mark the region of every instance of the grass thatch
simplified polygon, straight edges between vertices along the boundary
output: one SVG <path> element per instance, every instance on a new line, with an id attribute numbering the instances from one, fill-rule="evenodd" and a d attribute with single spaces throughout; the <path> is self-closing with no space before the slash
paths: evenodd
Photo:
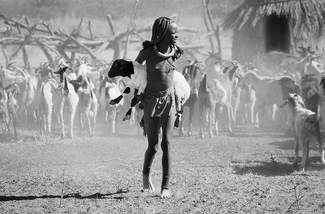
<path id="1" fill-rule="evenodd" d="M 288 18 L 291 30 L 291 33 L 293 33 L 294 37 L 309 37 L 307 36 L 319 37 L 323 33 L 325 20 L 325 8 L 323 0 L 245 0 L 242 4 L 227 16 L 222 25 L 224 29 L 233 29 L 240 30 L 243 26 L 254 27 L 258 21 L 267 16 L 274 14 L 278 16 L 284 16 Z"/>

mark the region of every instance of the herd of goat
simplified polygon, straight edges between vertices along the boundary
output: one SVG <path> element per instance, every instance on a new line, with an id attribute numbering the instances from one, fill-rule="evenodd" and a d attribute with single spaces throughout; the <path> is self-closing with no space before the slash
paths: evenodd
<path id="1" fill-rule="evenodd" d="M 204 139 L 204 131 L 207 127 L 209 138 L 219 134 L 218 126 L 223 125 L 228 129 L 229 135 L 233 134 L 233 127 L 237 124 L 251 124 L 264 129 L 294 131 L 296 142 L 296 157 L 301 144 L 303 148 L 303 162 L 308 158 L 308 147 L 304 148 L 304 144 L 309 144 L 310 138 L 314 137 L 320 141 L 320 130 L 325 129 L 325 69 L 322 64 L 316 61 L 317 56 L 310 54 L 300 59 L 288 55 L 277 65 L 277 69 L 267 68 L 260 64 L 256 65 L 252 64 L 241 65 L 237 62 L 224 60 L 216 54 L 210 54 L 203 63 L 196 61 L 190 61 L 178 71 L 187 82 L 183 88 L 185 94 L 181 101 L 181 111 L 187 107 L 189 117 L 181 119 L 179 129 L 179 135 L 184 136 L 184 121 L 187 121 L 187 135 L 192 136 L 193 117 L 198 108 L 199 128 L 199 136 Z M 52 134 L 52 119 L 56 120 L 61 129 L 61 138 L 66 137 L 65 125 L 68 125 L 67 137 L 74 137 L 74 120 L 78 123 L 79 133 L 85 129 L 91 137 L 95 134 L 97 119 L 101 120 L 105 125 L 102 131 L 115 133 L 119 113 L 126 113 L 125 120 L 141 112 L 137 106 L 138 102 L 128 100 L 129 96 L 121 96 L 135 89 L 136 83 L 136 78 L 131 78 L 136 66 L 127 73 L 118 73 L 122 68 L 116 69 L 117 73 L 109 75 L 114 66 L 107 64 L 94 66 L 87 63 L 86 57 L 80 58 L 73 63 L 64 62 L 63 58 L 57 57 L 51 64 L 43 63 L 34 71 L 28 71 L 13 64 L 0 68 L 0 120 L 2 124 L 3 133 L 11 133 L 11 126 L 14 126 L 14 135 L 17 136 L 17 121 L 21 124 L 35 121 L 41 133 Z M 133 61 L 124 61 L 125 65 L 132 66 Z M 320 146 L 320 152 L 324 163 L 324 152 Z"/>

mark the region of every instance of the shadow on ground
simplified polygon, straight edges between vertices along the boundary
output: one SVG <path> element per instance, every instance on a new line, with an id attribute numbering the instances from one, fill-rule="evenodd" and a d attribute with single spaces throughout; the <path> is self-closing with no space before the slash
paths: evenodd
<path id="1" fill-rule="evenodd" d="M 299 169 L 292 166 L 292 165 L 294 158 L 295 157 L 289 158 L 288 159 L 290 163 L 283 163 L 275 161 L 265 162 L 267 161 L 256 161 L 249 163 L 250 162 L 243 163 L 233 162 L 234 166 L 233 167 L 234 173 L 238 175 L 252 174 L 257 175 L 268 177 L 273 176 L 286 176 L 296 171 L 299 171 Z M 320 158 L 318 157 L 309 157 L 310 163 L 305 170 L 310 171 L 323 171 L 325 168 L 325 166 L 320 163 Z M 298 167 L 301 165 L 299 163 Z M 300 160 L 301 162 L 301 157 Z"/>
<path id="2" fill-rule="evenodd" d="M 52 195 L 32 196 L 0 196 L 0 201 L 12 201 L 31 200 L 40 199 L 59 198 L 66 199 L 66 198 L 85 199 L 109 199 L 108 197 L 115 195 L 121 194 L 128 193 L 128 190 L 118 190 L 117 192 L 111 193 L 106 193 L 104 194 L 100 193 L 96 193 L 89 195 L 82 195 L 79 193 L 74 193 L 63 195 Z M 121 196 L 116 196 L 109 198 L 112 199 L 120 200 L 124 199 L 124 196 L 123 196 L 119 195 Z"/>

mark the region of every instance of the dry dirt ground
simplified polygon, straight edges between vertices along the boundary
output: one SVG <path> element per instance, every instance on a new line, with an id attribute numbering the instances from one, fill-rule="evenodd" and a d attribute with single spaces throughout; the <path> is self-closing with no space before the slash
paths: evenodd
<path id="1" fill-rule="evenodd" d="M 161 149 L 157 154 L 153 164 L 153 181 L 157 191 L 153 193 L 141 193 L 142 181 L 141 174 L 144 152 L 146 148 L 146 138 L 137 134 L 136 129 L 124 123 L 119 123 L 119 134 L 104 136 L 98 126 L 97 136 L 90 138 L 85 134 L 72 139 L 60 140 L 58 128 L 54 130 L 54 134 L 49 137 L 39 136 L 35 130 L 20 130 L 20 140 L 11 140 L 5 135 L 0 135 L 0 213 L 119 213 L 325 213 L 325 167 L 321 164 L 316 146 L 312 144 L 310 154 L 310 165 L 305 172 L 294 171 L 291 165 L 294 155 L 292 138 L 281 133 L 266 132 L 250 126 L 239 126 L 234 129 L 235 135 L 230 137 L 223 130 L 219 137 L 200 139 L 197 126 L 192 137 L 177 137 L 178 130 L 175 130 L 172 144 L 172 165 L 171 186 L 174 196 L 169 199 L 160 199 L 159 192 L 161 177 Z"/>

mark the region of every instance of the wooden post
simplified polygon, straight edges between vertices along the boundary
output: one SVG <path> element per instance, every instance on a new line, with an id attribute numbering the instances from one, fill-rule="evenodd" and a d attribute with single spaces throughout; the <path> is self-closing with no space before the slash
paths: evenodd
<path id="1" fill-rule="evenodd" d="M 213 22 L 210 10 L 209 9 L 209 4 L 210 0 L 206 0 L 206 8 L 207 16 L 209 20 L 210 24 L 212 27 L 212 29 L 216 37 L 216 38 L 218 45 L 218 51 L 220 58 L 221 56 L 221 48 L 220 41 L 219 30 L 219 26 L 215 27 L 213 23 Z"/>
<path id="2" fill-rule="evenodd" d="M 207 9 L 206 0 L 202 0 L 203 6 L 203 15 L 205 24 L 208 32 L 210 32 L 210 29 L 209 24 L 207 20 Z M 209 39 L 212 53 L 214 53 L 215 52 L 214 47 L 213 41 L 211 36 L 209 34 Z"/>
<path id="3" fill-rule="evenodd" d="M 79 35 L 79 34 L 83 20 L 83 19 L 82 17 L 80 21 L 75 35 Z"/>
<path id="4" fill-rule="evenodd" d="M 39 39 L 35 39 L 36 43 L 38 44 L 40 48 L 43 52 L 47 58 L 50 64 L 53 64 L 53 60 L 52 57 L 44 45 Z"/>
<path id="5" fill-rule="evenodd" d="M 111 30 L 113 36 L 116 34 L 115 31 L 114 25 L 110 14 L 107 14 L 106 17 L 107 20 Z"/>
<path id="6" fill-rule="evenodd" d="M 221 41 L 220 38 L 220 28 L 218 24 L 216 27 L 216 29 L 215 33 L 216 37 L 218 46 L 218 52 L 220 57 L 222 57 Z"/>
<path id="7" fill-rule="evenodd" d="M 30 70 L 31 69 L 28 55 L 26 49 L 25 45 L 22 49 L 23 57 L 24 64 L 26 69 Z"/>
<path id="8" fill-rule="evenodd" d="M 128 31 L 126 40 L 125 44 L 124 57 L 122 58 L 126 59 L 127 57 L 128 47 L 130 39 L 132 29 L 134 26 L 133 27 L 133 23 L 135 16 L 136 12 L 139 1 L 140 0 L 135 0 L 135 3 L 133 11 L 127 31 Z"/>
<path id="9" fill-rule="evenodd" d="M 9 60 L 8 55 L 5 49 L 6 49 L 6 46 L 5 45 L 1 45 L 2 51 L 6 61 L 6 67 L 9 63 Z"/>
<path id="10" fill-rule="evenodd" d="M 91 20 L 88 20 L 88 24 L 90 36 L 91 40 L 94 40 L 94 37 L 91 24 Z"/>
<path id="11" fill-rule="evenodd" d="M 10 61 L 17 56 L 19 51 L 27 44 L 31 36 L 32 35 L 28 35 L 24 37 L 26 38 L 25 39 L 15 52 L 9 57 Z"/>

